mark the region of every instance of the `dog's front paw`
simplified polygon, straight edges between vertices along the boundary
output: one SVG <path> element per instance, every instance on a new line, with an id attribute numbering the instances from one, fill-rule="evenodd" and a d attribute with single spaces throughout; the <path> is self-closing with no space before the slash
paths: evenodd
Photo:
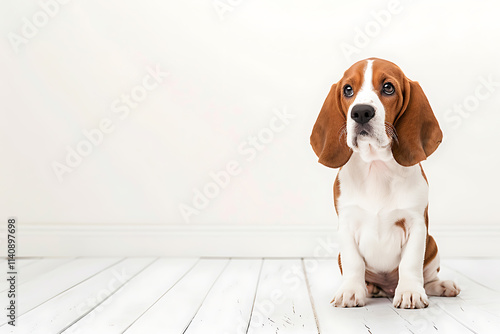
<path id="1" fill-rule="evenodd" d="M 429 304 L 428 298 L 423 287 L 421 287 L 417 284 L 398 284 L 398 287 L 396 289 L 394 298 L 393 303 L 394 307 L 400 308 L 411 309 L 418 309 L 427 307 Z"/>
<path id="2" fill-rule="evenodd" d="M 339 307 L 354 307 L 363 306 L 366 304 L 366 300 L 367 292 L 365 284 L 348 283 L 344 283 L 338 290 L 335 296 L 331 302 L 334 306 Z"/>

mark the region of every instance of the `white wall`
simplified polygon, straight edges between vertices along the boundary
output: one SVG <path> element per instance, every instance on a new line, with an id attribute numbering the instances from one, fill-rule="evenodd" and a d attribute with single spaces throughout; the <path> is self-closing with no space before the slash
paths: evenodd
<path id="1" fill-rule="evenodd" d="M 214 7 L 215 1 L 75 1 L 49 7 L 53 15 L 45 23 L 39 2 L 11 2 L 0 4 L 0 74 L 1 113 L 0 130 L 0 217 L 15 215 L 25 224 L 64 223 L 76 224 L 109 223 L 187 224 L 178 210 L 181 204 L 192 206 L 195 188 L 202 190 L 211 180 L 210 174 L 236 163 L 238 172 L 208 205 L 190 217 L 190 224 L 332 224 L 335 220 L 332 199 L 332 186 L 336 171 L 320 165 L 309 144 L 310 131 L 331 84 L 339 80 L 344 70 L 357 60 L 372 56 L 385 58 L 398 64 L 411 79 L 420 81 L 446 134 L 446 140 L 424 166 L 431 185 L 431 224 L 498 224 L 499 154 L 497 140 L 500 123 L 500 27 L 498 2 L 416 1 L 367 1 L 240 1 L 220 16 Z M 104 119 L 112 129 L 72 171 L 63 174 L 61 183 L 53 169 L 54 161 L 66 165 L 67 150 L 86 144 L 82 131 L 96 129 Z M 144 78 L 155 68 L 168 73 L 127 116 L 122 94 L 141 93 Z M 261 151 L 250 152 L 250 138 L 274 124 L 279 127 Z M 287 124 L 274 121 L 276 110 L 294 115 Z M 358 49 L 351 55 L 345 55 L 340 46 L 349 44 Z M 41 26 L 35 31 L 29 29 L 24 18 Z M 372 36 L 363 41 L 358 32 L 368 29 Z M 495 85 L 484 87 L 483 80 L 492 80 Z M 146 86 L 154 86 L 156 81 L 146 78 Z M 462 104 L 463 116 L 453 111 Z M 16 47 L 13 39 L 24 38 Z"/>

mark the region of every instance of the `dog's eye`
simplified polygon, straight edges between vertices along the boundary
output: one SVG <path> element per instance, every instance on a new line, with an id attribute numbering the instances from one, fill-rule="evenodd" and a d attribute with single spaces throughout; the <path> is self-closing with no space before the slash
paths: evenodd
<path id="1" fill-rule="evenodd" d="M 345 85 L 343 89 L 343 93 L 345 97 L 352 97 L 354 94 L 353 88 L 349 85 Z"/>
<path id="2" fill-rule="evenodd" d="M 382 90 L 384 94 L 388 95 L 392 95 L 395 91 L 395 90 L 394 86 L 390 83 L 389 82 L 384 84 Z"/>

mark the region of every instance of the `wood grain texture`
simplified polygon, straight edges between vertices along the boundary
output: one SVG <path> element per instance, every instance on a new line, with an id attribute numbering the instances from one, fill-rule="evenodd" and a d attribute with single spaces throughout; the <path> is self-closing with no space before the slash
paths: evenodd
<path id="1" fill-rule="evenodd" d="M 84 317 L 69 327 L 64 333 L 96 333 L 103 332 L 111 334 L 114 333 L 121 333 L 143 314 L 159 299 L 173 287 L 196 263 L 197 259 L 159 259 L 146 268 L 128 282 L 104 303 L 96 307 Z"/>
<path id="2" fill-rule="evenodd" d="M 307 287 L 301 260 L 269 260 L 265 259 L 263 264 L 249 326 L 248 333 L 252 334 L 275 333 L 318 333 L 313 310 Z"/>
<path id="3" fill-rule="evenodd" d="M 256 334 L 264 333 L 293 334 L 367 333 L 376 334 L 424 333 L 495 333 L 500 326 L 500 293 L 495 283 L 500 282 L 499 259 L 465 259 L 443 260 L 439 277 L 443 279 L 452 279 L 460 285 L 462 292 L 457 298 L 431 297 L 429 308 L 418 310 L 395 309 L 388 298 L 369 299 L 365 307 L 345 309 L 332 307 L 330 301 L 341 281 L 336 258 L 267 259 L 125 258 L 84 258 L 68 259 L 33 259 L 19 262 L 19 270 L 23 275 L 18 286 L 20 312 L 15 330 L 6 324 L 0 325 L 0 333 L 61 333 L 72 334 L 95 333 L 117 333 Z"/>
<path id="4" fill-rule="evenodd" d="M 56 295 L 35 308 L 20 316 L 16 328 L 16 333 L 22 334 L 35 333 L 58 333 L 64 329 L 76 320 L 78 320 L 104 301 L 128 280 L 142 270 L 154 260 L 147 258 L 131 258 L 119 262 L 94 275 L 74 286 Z"/>
<path id="5" fill-rule="evenodd" d="M 128 334 L 136 333 L 140 334 L 147 333 L 157 333 L 163 331 L 167 331 L 173 333 L 182 333 L 184 332 L 202 304 L 213 285 L 228 263 L 227 259 L 221 260 L 200 260 L 195 267 L 188 272 L 181 281 L 176 284 L 165 294 L 159 299 L 136 321 L 124 332 Z"/>
<path id="6" fill-rule="evenodd" d="M 250 318 L 260 272 L 262 265 L 262 260 L 240 260 L 231 260 L 227 267 L 218 279 L 210 291 L 205 300 L 186 330 L 185 334 L 207 333 L 230 334 L 235 334 L 246 333 Z"/>
<path id="7" fill-rule="evenodd" d="M 18 316 L 21 316 L 27 312 L 40 305 L 61 293 L 77 285 L 90 277 L 111 266 L 122 259 L 116 258 L 103 258 L 99 259 L 83 258 L 71 261 L 54 269 L 42 274 L 34 279 L 18 285 L 17 306 L 18 304 Z M 6 319 L 2 318 L 0 325 L 5 325 Z"/>

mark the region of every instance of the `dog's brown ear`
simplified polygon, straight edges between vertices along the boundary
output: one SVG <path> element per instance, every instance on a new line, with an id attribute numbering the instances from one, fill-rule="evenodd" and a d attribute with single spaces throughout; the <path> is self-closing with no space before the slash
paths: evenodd
<path id="1" fill-rule="evenodd" d="M 394 123 L 397 135 L 397 140 L 393 143 L 392 152 L 395 159 L 401 166 L 411 166 L 416 164 L 430 156 L 437 148 L 441 142 L 443 136 L 437 120 L 425 95 L 419 84 L 408 79 L 405 79 L 404 105 L 400 113 L 397 117 Z"/>
<path id="2" fill-rule="evenodd" d="M 335 83 L 331 89 L 323 105 L 312 131 L 310 142 L 314 151 L 318 157 L 320 163 L 332 168 L 338 168 L 344 165 L 349 159 L 353 151 L 347 146 L 345 129 L 346 123 L 346 115 L 341 111 L 340 98 L 340 91 Z"/>

